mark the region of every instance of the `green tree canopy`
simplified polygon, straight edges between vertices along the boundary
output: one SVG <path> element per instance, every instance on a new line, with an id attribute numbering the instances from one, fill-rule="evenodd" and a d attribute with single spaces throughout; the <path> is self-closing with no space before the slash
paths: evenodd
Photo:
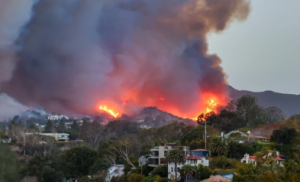
<path id="1" fill-rule="evenodd" d="M 97 152 L 91 148 L 86 146 L 77 146 L 65 151 L 61 154 L 62 168 L 65 174 L 69 177 L 81 177 L 89 174 L 89 168 L 93 165 L 97 158 Z"/>

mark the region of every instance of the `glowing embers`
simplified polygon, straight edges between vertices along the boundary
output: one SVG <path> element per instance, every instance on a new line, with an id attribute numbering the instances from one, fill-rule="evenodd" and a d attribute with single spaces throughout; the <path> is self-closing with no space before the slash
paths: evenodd
<path id="1" fill-rule="evenodd" d="M 106 104 L 103 108 L 100 104 L 99 109 L 108 113 L 114 117 L 116 118 L 119 114 L 120 113 L 117 113 L 111 109 L 108 109 L 106 106 Z"/>

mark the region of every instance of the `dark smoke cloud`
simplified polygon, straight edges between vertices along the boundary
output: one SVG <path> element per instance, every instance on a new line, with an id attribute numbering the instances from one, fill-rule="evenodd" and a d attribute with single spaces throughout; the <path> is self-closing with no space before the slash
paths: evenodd
<path id="1" fill-rule="evenodd" d="M 2 91 L 17 99 L 24 104 L 40 105 L 51 111 L 74 113 L 92 113 L 97 105 L 103 103 L 113 104 L 116 108 L 121 108 L 124 101 L 140 106 L 157 106 L 162 109 L 179 113 L 195 113 L 203 99 L 203 94 L 208 92 L 219 97 L 223 100 L 227 100 L 226 87 L 226 77 L 220 65 L 221 61 L 216 55 L 209 55 L 206 37 L 209 32 L 219 32 L 225 29 L 232 20 L 243 20 L 247 17 L 250 8 L 249 1 L 245 0 L 106 0 L 99 1 L 90 0 L 41 0 L 34 5 L 32 10 L 34 15 L 22 31 L 16 44 L 18 50 L 16 59 L 17 63 L 11 78 L 5 81 Z"/>

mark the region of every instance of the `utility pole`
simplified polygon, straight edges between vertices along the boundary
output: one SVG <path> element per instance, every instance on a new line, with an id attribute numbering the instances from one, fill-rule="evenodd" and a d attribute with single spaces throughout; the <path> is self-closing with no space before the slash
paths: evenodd
<path id="1" fill-rule="evenodd" d="M 205 121 L 205 150 L 207 150 L 207 137 L 206 124 L 207 121 Z"/>

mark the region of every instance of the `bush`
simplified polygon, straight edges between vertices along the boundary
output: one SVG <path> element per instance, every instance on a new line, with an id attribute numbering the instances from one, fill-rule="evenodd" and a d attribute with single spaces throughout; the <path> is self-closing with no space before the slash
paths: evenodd
<path id="1" fill-rule="evenodd" d="M 168 166 L 166 165 L 161 165 L 157 167 L 152 171 L 151 175 L 155 175 L 153 176 L 157 175 L 163 178 L 167 178 L 168 176 Z"/>
<path id="2" fill-rule="evenodd" d="M 197 167 L 197 177 L 200 181 L 201 180 L 209 178 L 212 173 L 212 171 L 206 166 L 201 165 L 203 164 L 199 164 Z"/>
<path id="3" fill-rule="evenodd" d="M 127 177 L 129 182 L 140 182 L 141 180 L 141 175 L 140 174 L 136 174 L 132 173 L 134 174 L 128 174 Z M 144 174 L 143 177 L 144 179 Z"/>

